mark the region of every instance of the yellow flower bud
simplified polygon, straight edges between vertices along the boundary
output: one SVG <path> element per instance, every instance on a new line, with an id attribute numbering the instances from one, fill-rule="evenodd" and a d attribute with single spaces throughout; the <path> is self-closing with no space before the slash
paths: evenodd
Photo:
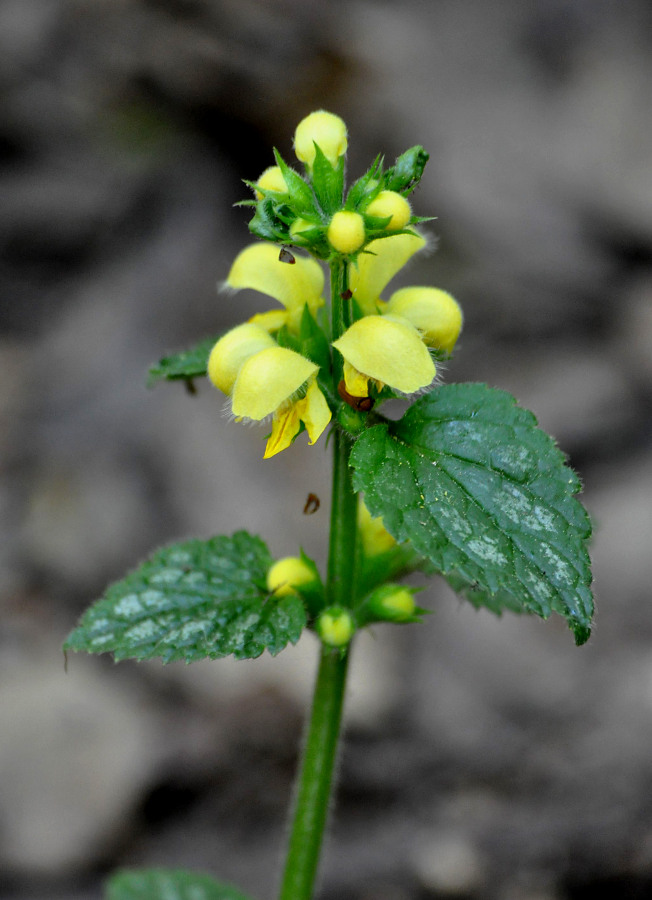
<path id="1" fill-rule="evenodd" d="M 280 193 L 287 193 L 288 189 L 280 167 L 276 166 L 271 166 L 266 169 L 257 180 L 257 186 L 260 190 L 255 191 L 256 199 L 260 200 L 265 195 L 260 191 L 265 190 L 274 191 Z"/>
<path id="2" fill-rule="evenodd" d="M 344 254 L 352 254 L 363 246 L 366 237 L 364 219 L 360 214 L 352 211 L 340 210 L 334 214 L 328 227 L 327 236 L 330 244 L 337 251 Z"/>
<path id="3" fill-rule="evenodd" d="M 377 218 L 383 218 L 392 217 L 386 227 L 390 231 L 395 231 L 403 229 L 408 223 L 411 217 L 411 208 L 409 203 L 402 195 L 393 191 L 385 190 L 380 192 L 369 205 L 366 209 L 366 213 Z"/>
<path id="4" fill-rule="evenodd" d="M 316 155 L 315 143 L 319 146 L 324 155 L 332 165 L 336 166 L 339 159 L 347 151 L 347 127 L 341 118 L 323 110 L 312 113 L 302 120 L 297 127 L 294 139 L 294 147 L 297 158 L 303 162 L 309 170 L 312 166 Z"/>
<path id="5" fill-rule="evenodd" d="M 299 240 L 302 240 L 301 232 L 309 230 L 317 226 L 302 217 L 297 217 L 291 224 L 289 232 L 291 237 Z"/>
<path id="6" fill-rule="evenodd" d="M 384 617 L 392 621 L 403 621 L 414 616 L 415 610 L 415 604 L 413 595 L 411 591 L 405 587 L 393 586 L 387 586 L 392 588 L 379 594 L 376 604 L 377 612 Z"/>
<path id="7" fill-rule="evenodd" d="M 305 561 L 298 557 L 288 557 L 277 560 L 267 572 L 267 588 L 277 596 L 284 596 L 289 594 L 296 593 L 294 589 L 315 581 L 315 574 L 313 570 Z"/>
<path id="8" fill-rule="evenodd" d="M 229 396 L 233 389 L 237 377 L 244 363 L 251 357 L 266 348 L 275 346 L 275 342 L 266 330 L 254 323 L 245 323 L 229 331 L 218 340 L 211 352 L 208 362 L 208 376 L 214 386 Z"/>
<path id="9" fill-rule="evenodd" d="M 332 607 L 323 611 L 317 620 L 316 629 L 321 641 L 329 647 L 340 648 L 347 645 L 355 632 L 355 624 L 352 616 L 347 610 L 337 607 Z"/>
<path id="10" fill-rule="evenodd" d="M 434 363 L 418 332 L 407 320 L 392 316 L 377 316 L 371 315 L 356 321 L 333 345 L 345 359 L 344 374 L 347 392 L 354 396 L 368 396 L 368 379 L 376 381 L 380 385 L 385 384 L 403 393 L 409 394 L 428 386 L 436 375 Z"/>
<path id="11" fill-rule="evenodd" d="M 427 345 L 451 353 L 459 336 L 463 322 L 463 315 L 460 307 L 451 295 L 440 289 L 429 287 L 407 287 L 394 293 L 386 305 L 387 312 L 407 319 L 418 329 Z"/>

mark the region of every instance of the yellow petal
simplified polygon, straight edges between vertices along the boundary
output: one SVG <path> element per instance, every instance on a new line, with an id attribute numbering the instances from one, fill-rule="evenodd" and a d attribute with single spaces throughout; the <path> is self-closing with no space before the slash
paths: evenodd
<path id="1" fill-rule="evenodd" d="M 300 421 L 298 411 L 295 405 L 289 405 L 273 415 L 272 430 L 267 442 L 263 458 L 267 459 L 275 455 L 290 446 L 300 429 Z"/>
<path id="2" fill-rule="evenodd" d="M 389 282 L 416 252 L 424 247 L 426 242 L 422 236 L 415 232 L 414 234 L 403 234 L 375 240 L 366 246 L 365 251 L 357 257 L 357 264 L 351 267 L 349 285 L 358 304 L 365 314 L 373 314 L 376 310 L 376 303 L 385 287 Z"/>
<path id="3" fill-rule="evenodd" d="M 343 369 L 346 391 L 353 397 L 367 397 L 369 394 L 368 384 L 369 380 L 368 376 L 362 374 L 345 359 Z"/>
<path id="4" fill-rule="evenodd" d="M 303 307 L 306 302 L 312 310 L 323 303 L 321 297 L 324 285 L 324 273 L 319 263 L 308 257 L 296 256 L 294 265 L 279 261 L 279 246 L 267 243 L 259 243 L 248 246 L 236 257 L 226 282 L 227 286 L 236 289 L 253 289 L 272 297 L 289 310 Z"/>
<path id="5" fill-rule="evenodd" d="M 275 346 L 275 343 L 266 330 L 254 323 L 245 323 L 229 331 L 218 340 L 211 352 L 208 362 L 208 377 L 215 386 L 226 394 L 230 395 L 239 372 L 246 360 L 267 347 Z"/>
<path id="6" fill-rule="evenodd" d="M 417 330 L 407 321 L 398 317 L 371 315 L 358 320 L 333 344 L 347 361 L 362 374 L 404 393 L 412 393 L 430 384 L 435 375 L 435 365 Z"/>
<path id="7" fill-rule="evenodd" d="M 296 404 L 300 418 L 305 424 L 310 444 L 314 444 L 321 435 L 331 420 L 332 413 L 322 392 L 314 379 L 309 386 L 305 397 Z"/>
<path id="8" fill-rule="evenodd" d="M 401 316 L 410 321 L 420 332 L 427 345 L 451 353 L 459 336 L 462 327 L 463 319 L 461 308 L 451 295 L 442 290 L 431 287 L 408 287 L 395 292 L 386 305 L 387 312 Z"/>
<path id="9" fill-rule="evenodd" d="M 280 330 L 288 321 L 288 311 L 284 309 L 280 310 L 273 310 L 253 315 L 249 322 L 255 324 L 270 333 Z"/>
<path id="10" fill-rule="evenodd" d="M 372 517 L 363 501 L 360 501 L 358 509 L 358 524 L 363 550 L 366 556 L 373 556 L 390 551 L 396 546 L 396 541 L 385 529 L 382 517 Z"/>
<path id="11" fill-rule="evenodd" d="M 275 411 L 290 399 L 295 392 L 310 378 L 316 374 L 319 367 L 301 355 L 289 349 L 277 346 L 272 346 L 250 357 L 241 368 L 233 388 L 232 409 L 234 416 L 257 420 L 261 420 Z"/>

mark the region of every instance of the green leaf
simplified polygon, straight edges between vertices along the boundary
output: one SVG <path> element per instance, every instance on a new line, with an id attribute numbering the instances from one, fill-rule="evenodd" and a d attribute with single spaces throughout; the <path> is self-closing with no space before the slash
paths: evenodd
<path id="1" fill-rule="evenodd" d="M 303 308 L 300 326 L 300 335 L 301 353 L 321 368 L 324 372 L 329 373 L 331 364 L 330 353 L 330 345 L 323 331 L 313 317 L 307 304 Z"/>
<path id="2" fill-rule="evenodd" d="M 266 593 L 266 573 L 273 561 L 263 540 L 240 530 L 231 537 L 221 536 L 205 540 L 193 540 L 163 548 L 124 579 L 109 587 L 104 597 L 89 608 L 65 642 L 64 649 L 92 653 L 112 652 L 116 660 L 131 658 L 142 660 L 160 657 L 164 663 L 181 659 L 188 663 L 205 658 L 217 659 L 232 654 L 237 658 L 256 658 L 266 649 L 275 656 L 290 642 L 296 643 L 306 623 L 305 609 L 297 596 L 273 597 Z"/>
<path id="3" fill-rule="evenodd" d="M 114 874 L 106 884 L 106 900 L 253 900 L 232 886 L 218 882 L 208 875 L 181 870 L 151 869 L 138 871 L 123 870 Z"/>
<path id="4" fill-rule="evenodd" d="M 355 211 L 360 203 L 364 199 L 368 203 L 379 192 L 382 186 L 381 180 L 381 176 L 383 157 L 378 155 L 367 172 L 356 181 L 350 188 L 346 198 L 345 209 Z"/>
<path id="5" fill-rule="evenodd" d="M 592 529 L 586 511 L 574 497 L 582 487 L 552 439 L 538 428 L 533 414 L 518 407 L 510 394 L 479 384 L 462 384 L 438 387 L 411 406 L 400 421 L 373 426 L 356 441 L 351 458 L 356 489 L 365 492 L 365 502 L 373 516 L 382 515 L 385 527 L 399 541 L 411 540 L 415 552 L 424 557 L 476 606 L 485 606 L 497 613 L 504 609 L 534 613 L 546 619 L 553 610 L 566 618 L 579 645 L 589 639 L 593 607 L 590 564 L 586 545 Z"/>
<path id="6" fill-rule="evenodd" d="M 276 162 L 281 170 L 289 192 L 291 200 L 291 205 L 297 214 L 301 214 L 307 212 L 315 213 L 314 197 L 311 188 L 297 172 L 286 164 L 278 151 L 274 148 L 274 154 Z"/>
<path id="7" fill-rule="evenodd" d="M 405 195 L 409 194 L 418 184 L 428 161 L 429 155 L 422 146 L 417 145 L 404 152 L 396 161 L 395 165 L 386 171 L 384 179 L 386 189 L 395 191 Z"/>
<path id="8" fill-rule="evenodd" d="M 191 348 L 163 358 L 149 368 L 147 383 L 149 387 L 160 380 L 190 380 L 194 378 L 206 376 L 208 360 L 211 351 L 220 336 L 207 338 Z"/>
<path id="9" fill-rule="evenodd" d="M 249 230 L 259 238 L 273 242 L 288 242 L 288 229 L 286 224 L 278 217 L 274 200 L 268 195 L 256 204 L 256 211 L 253 217 L 248 224 Z"/>
<path id="10" fill-rule="evenodd" d="M 344 156 L 339 158 L 337 166 L 333 166 L 323 153 L 320 147 L 315 143 L 316 153 L 312 169 L 312 180 L 315 196 L 321 210 L 329 218 L 342 207 L 342 203 L 344 180 Z"/>

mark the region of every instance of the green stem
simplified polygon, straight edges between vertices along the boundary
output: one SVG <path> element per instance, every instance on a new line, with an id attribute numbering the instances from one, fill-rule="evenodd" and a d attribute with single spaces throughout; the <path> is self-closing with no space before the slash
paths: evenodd
<path id="1" fill-rule="evenodd" d="M 327 819 L 340 731 L 348 661 L 348 649 L 334 650 L 322 647 L 309 725 L 297 782 L 297 790 L 286 861 L 279 900 L 311 900 Z M 348 436 L 336 428 L 333 435 L 333 480 L 328 567 L 326 589 L 327 605 L 352 607 L 354 594 L 357 522 L 357 496 L 353 489 L 349 459 L 352 443 Z M 339 337 L 350 323 L 351 307 L 346 295 L 348 284 L 347 264 L 341 261 L 331 263 L 332 319 L 333 340 Z M 341 358 L 335 353 L 334 368 L 335 389 L 342 376 Z"/>
<path id="2" fill-rule="evenodd" d="M 347 668 L 348 653 L 330 650 L 324 647 L 322 651 L 313 700 L 312 711 L 298 779 L 298 789 L 285 869 L 279 900 L 311 900 L 328 812 L 332 778 L 337 752 Z"/>

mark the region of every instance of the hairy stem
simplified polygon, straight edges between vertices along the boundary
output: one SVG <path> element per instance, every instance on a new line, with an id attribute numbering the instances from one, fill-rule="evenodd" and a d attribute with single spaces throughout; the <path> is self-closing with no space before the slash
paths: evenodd
<path id="1" fill-rule="evenodd" d="M 297 781 L 297 789 L 286 863 L 278 900 L 308 900 L 312 897 L 327 820 L 340 731 L 348 661 L 348 648 L 335 651 L 322 646 L 308 729 Z M 333 480 L 326 596 L 329 604 L 351 608 L 354 594 L 357 527 L 357 497 L 353 489 L 349 459 L 352 443 L 348 436 L 336 428 L 333 435 Z M 331 264 L 332 320 L 333 341 L 340 336 L 351 322 L 351 305 L 348 296 L 348 275 L 346 262 L 336 261 Z M 338 354 L 334 354 L 334 389 L 342 378 L 342 361 Z"/>

